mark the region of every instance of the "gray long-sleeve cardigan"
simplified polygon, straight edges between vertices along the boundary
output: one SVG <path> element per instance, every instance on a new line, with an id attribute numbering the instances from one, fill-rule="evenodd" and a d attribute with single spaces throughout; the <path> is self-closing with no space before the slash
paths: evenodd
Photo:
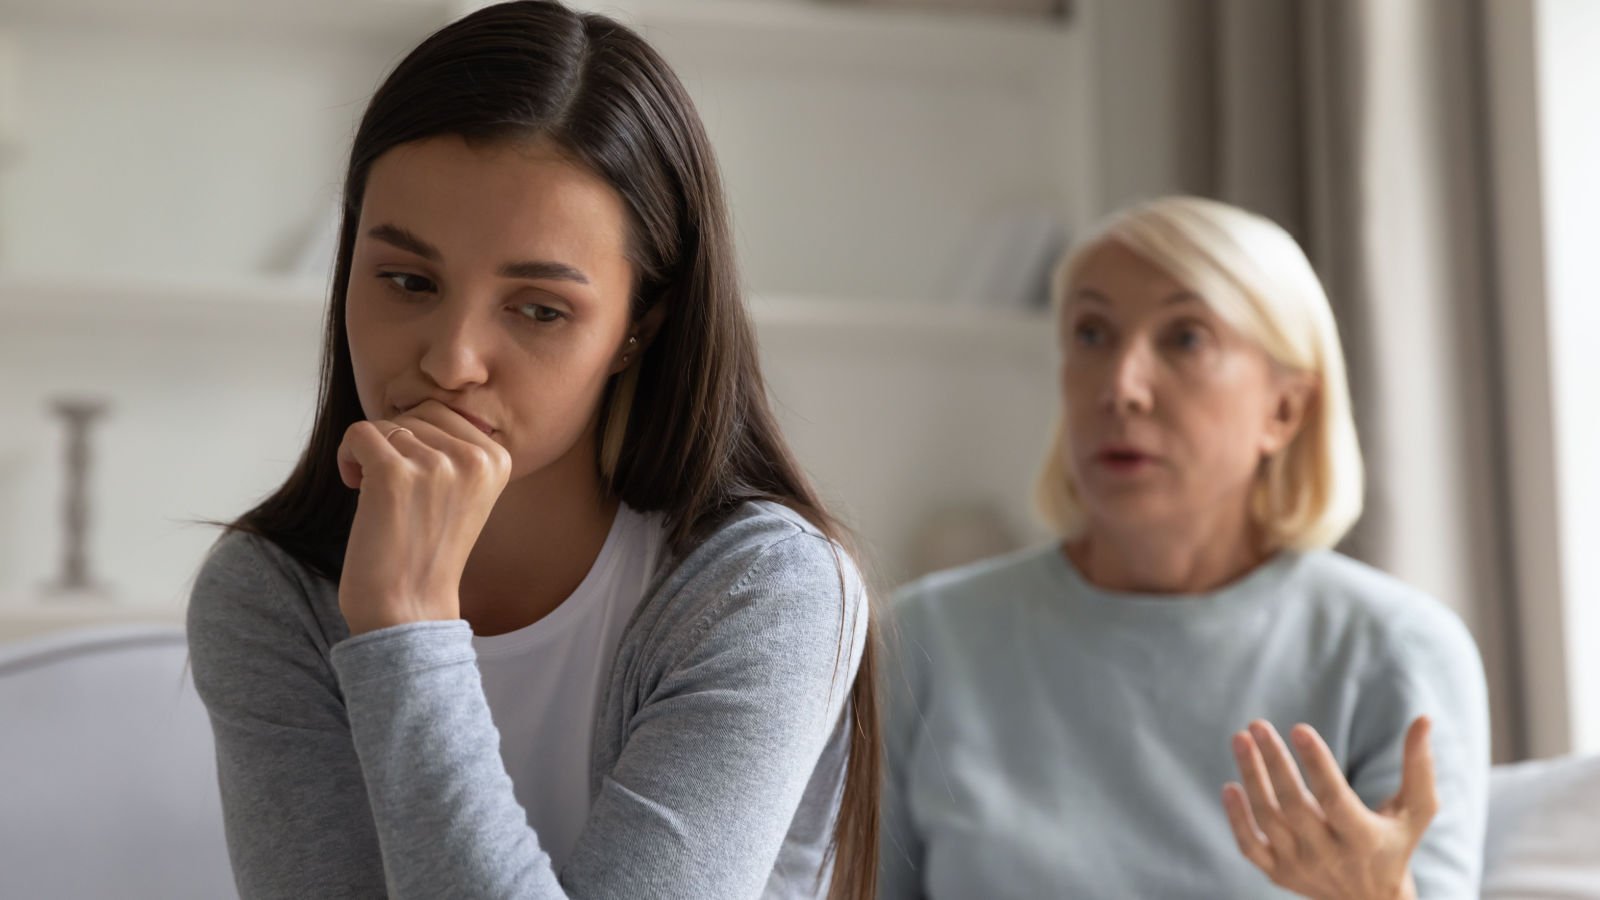
<path id="1" fill-rule="evenodd" d="M 568 863 L 557 873 L 527 823 L 501 759 L 498 735 L 482 691 L 468 624 L 459 620 L 402 625 L 351 637 L 338 607 L 337 586 L 312 574 L 266 540 L 232 533 L 214 547 L 194 586 L 188 618 L 194 680 L 212 718 L 230 856 L 244 898 L 694 898 L 813 897 L 838 806 L 848 746 L 844 712 L 864 643 L 867 607 L 860 577 L 849 558 L 797 514 L 773 503 L 745 504 L 685 558 L 665 564 L 623 634 L 594 725 L 590 817 Z"/>

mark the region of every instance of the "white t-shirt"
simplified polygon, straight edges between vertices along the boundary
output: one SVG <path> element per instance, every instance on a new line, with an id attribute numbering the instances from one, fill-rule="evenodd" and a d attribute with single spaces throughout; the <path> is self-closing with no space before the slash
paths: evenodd
<path id="1" fill-rule="evenodd" d="M 663 521 L 659 514 L 643 515 L 622 504 L 599 554 L 585 579 L 561 605 L 538 622 L 506 634 L 472 637 L 484 692 L 499 734 L 501 755 L 527 819 L 558 872 L 575 844 L 590 811 L 589 780 L 593 723 L 622 631 L 644 595 L 665 540 Z"/>

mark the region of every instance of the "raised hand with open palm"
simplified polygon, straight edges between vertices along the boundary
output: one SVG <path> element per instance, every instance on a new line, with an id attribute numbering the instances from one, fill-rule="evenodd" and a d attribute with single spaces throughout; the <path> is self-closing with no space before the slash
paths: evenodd
<path id="1" fill-rule="evenodd" d="M 1438 809 L 1427 717 L 1412 722 L 1405 739 L 1401 783 L 1396 794 L 1376 810 L 1368 809 L 1349 784 L 1336 759 L 1318 732 L 1300 723 L 1289 733 L 1302 763 L 1298 768 L 1283 740 L 1269 722 L 1259 721 L 1233 736 L 1233 748 L 1242 783 L 1230 783 L 1223 788 L 1223 802 L 1241 853 L 1280 887 L 1317 900 L 1386 900 L 1417 897 L 1409 861 Z"/>

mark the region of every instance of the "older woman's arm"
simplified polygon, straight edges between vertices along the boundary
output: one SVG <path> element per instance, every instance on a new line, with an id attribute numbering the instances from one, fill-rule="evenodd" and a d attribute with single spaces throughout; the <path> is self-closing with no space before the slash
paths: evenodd
<path id="1" fill-rule="evenodd" d="M 1420 609 L 1395 631 L 1394 651 L 1387 665 L 1376 669 L 1366 685 L 1352 730 L 1348 768 L 1351 786 L 1370 808 L 1380 805 L 1401 785 L 1402 749 L 1407 726 L 1417 715 L 1429 716 L 1438 811 L 1411 860 L 1419 898 L 1477 897 L 1481 872 L 1490 761 L 1487 692 L 1482 664 L 1475 642 L 1459 619 L 1441 606 Z"/>
<path id="2" fill-rule="evenodd" d="M 925 680 L 921 674 L 927 655 L 919 627 L 922 611 L 910 597 L 898 597 L 890 627 L 885 682 L 885 771 L 881 816 L 879 899 L 884 900 L 919 900 L 923 897 L 922 882 L 923 845 L 911 817 L 909 764 L 922 727 Z"/>
<path id="3" fill-rule="evenodd" d="M 1318 900 L 1351 900 L 1472 897 L 1478 893 L 1486 812 L 1488 753 L 1486 693 L 1481 663 L 1471 638 L 1453 615 L 1432 606 L 1395 629 L 1387 651 L 1368 671 L 1352 721 L 1344 769 L 1315 729 L 1301 723 L 1291 733 L 1299 764 L 1278 732 L 1262 720 L 1234 737 L 1234 748 L 1242 783 L 1226 786 L 1223 801 L 1241 853 L 1281 887 Z"/>

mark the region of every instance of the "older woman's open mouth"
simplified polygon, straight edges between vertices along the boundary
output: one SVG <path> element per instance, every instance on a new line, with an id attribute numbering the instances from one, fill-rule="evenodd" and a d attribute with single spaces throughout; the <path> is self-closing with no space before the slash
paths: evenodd
<path id="1" fill-rule="evenodd" d="M 1100 465 L 1114 472 L 1121 473 L 1132 473 L 1140 471 L 1154 464 L 1158 458 L 1135 448 L 1124 446 L 1112 446 L 1101 450 L 1095 458 Z"/>

